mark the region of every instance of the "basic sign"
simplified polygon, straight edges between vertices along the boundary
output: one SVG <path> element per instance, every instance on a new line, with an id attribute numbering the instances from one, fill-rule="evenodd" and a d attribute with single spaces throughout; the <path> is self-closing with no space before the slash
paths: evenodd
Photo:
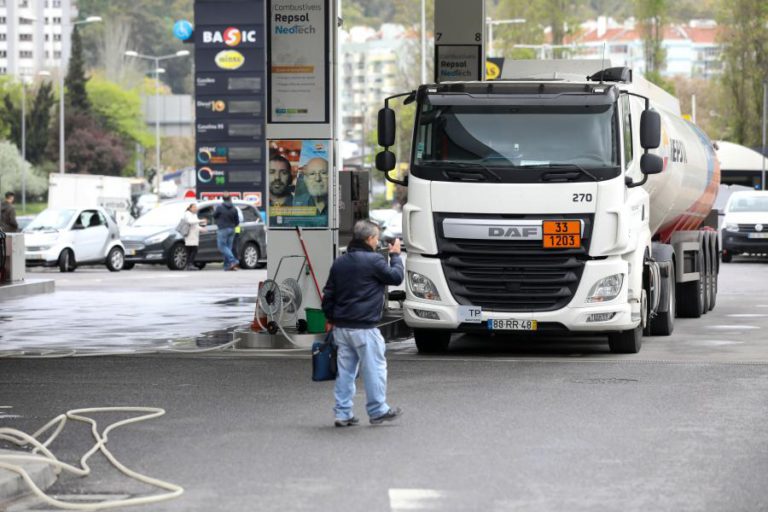
<path id="1" fill-rule="evenodd" d="M 580 221 L 574 221 L 564 220 L 562 221 L 543 221 L 543 247 L 547 249 L 558 249 L 581 248 L 581 225 Z"/>

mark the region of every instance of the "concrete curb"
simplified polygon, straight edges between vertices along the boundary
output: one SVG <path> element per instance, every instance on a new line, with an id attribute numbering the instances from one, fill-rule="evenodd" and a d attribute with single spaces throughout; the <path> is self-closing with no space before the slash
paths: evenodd
<path id="1" fill-rule="evenodd" d="M 0 285 L 0 300 L 7 299 L 11 299 L 25 297 L 30 295 L 48 293 L 53 293 L 55 290 L 55 280 L 26 280 L 21 282 Z"/>
<path id="2" fill-rule="evenodd" d="M 31 491 L 21 475 L 14 472 L 0 468 L 0 510 L 3 509 L 3 505 L 24 495 Z M 45 490 L 53 484 L 57 478 L 51 465 L 43 463 L 23 462 L 15 462 L 25 469 L 34 483 L 41 489 Z M 18 450 L 6 450 L 0 449 L 0 455 L 22 454 L 29 453 Z"/>

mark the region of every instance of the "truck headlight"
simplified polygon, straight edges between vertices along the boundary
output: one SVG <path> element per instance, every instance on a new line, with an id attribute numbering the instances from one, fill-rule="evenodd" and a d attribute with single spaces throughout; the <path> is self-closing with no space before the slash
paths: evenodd
<path id="1" fill-rule="evenodd" d="M 145 245 L 152 245 L 163 242 L 168 237 L 170 233 L 168 232 L 164 232 L 157 234 L 150 237 L 145 240 Z"/>
<path id="2" fill-rule="evenodd" d="M 591 303 L 596 303 L 609 301 L 615 299 L 619 294 L 622 289 L 624 274 L 616 274 L 604 278 L 600 280 L 594 285 L 590 291 L 586 302 Z"/>
<path id="3" fill-rule="evenodd" d="M 422 299 L 440 301 L 441 299 L 433 282 L 428 278 L 418 273 L 409 271 L 408 273 L 410 289 L 415 296 Z"/>
<path id="4" fill-rule="evenodd" d="M 738 232 L 739 230 L 739 225 L 735 223 L 726 223 L 725 226 L 725 230 L 729 232 Z"/>

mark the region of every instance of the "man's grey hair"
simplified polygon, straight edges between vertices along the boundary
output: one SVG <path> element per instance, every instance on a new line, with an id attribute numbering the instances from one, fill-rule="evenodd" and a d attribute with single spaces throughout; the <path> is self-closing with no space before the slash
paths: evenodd
<path id="1" fill-rule="evenodd" d="M 361 220 L 356 222 L 353 229 L 353 240 L 366 241 L 369 237 L 379 235 L 379 226 L 375 223 L 371 221 L 367 220 Z"/>

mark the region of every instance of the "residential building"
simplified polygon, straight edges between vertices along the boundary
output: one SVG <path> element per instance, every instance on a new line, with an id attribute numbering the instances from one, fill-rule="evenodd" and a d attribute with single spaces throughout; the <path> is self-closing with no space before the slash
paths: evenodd
<path id="1" fill-rule="evenodd" d="M 384 98 L 404 91 L 403 81 L 405 74 L 402 67 L 408 64 L 406 43 L 417 38 L 400 25 L 385 24 L 378 30 L 368 27 L 353 27 L 348 31 L 342 31 L 340 50 L 341 71 L 340 84 L 342 139 L 351 144 L 346 145 L 344 159 L 348 164 L 360 164 L 363 156 L 369 159 L 376 145 L 367 144 L 375 130 L 376 112 L 382 107 Z"/>
<path id="2" fill-rule="evenodd" d="M 71 20 L 77 16 L 76 0 L 0 0 L 0 74 L 7 74 L 17 76 L 31 76 L 45 69 L 56 70 L 67 67 L 70 50 Z"/>
<path id="3" fill-rule="evenodd" d="M 718 29 L 716 22 L 712 20 L 693 20 L 686 24 L 671 24 L 665 27 L 662 47 L 665 51 L 665 67 L 661 71 L 662 77 L 683 76 L 693 78 L 710 78 L 722 73 L 722 64 L 720 60 L 721 46 L 717 41 Z M 631 18 L 622 23 L 618 23 L 609 18 L 601 17 L 596 20 L 582 24 L 580 31 L 565 42 L 571 47 L 566 50 L 572 57 L 598 59 L 604 57 L 614 65 L 630 66 L 636 73 L 644 73 L 646 69 L 643 38 L 635 20 Z M 547 45 L 543 45 L 543 50 L 547 50 Z"/>

